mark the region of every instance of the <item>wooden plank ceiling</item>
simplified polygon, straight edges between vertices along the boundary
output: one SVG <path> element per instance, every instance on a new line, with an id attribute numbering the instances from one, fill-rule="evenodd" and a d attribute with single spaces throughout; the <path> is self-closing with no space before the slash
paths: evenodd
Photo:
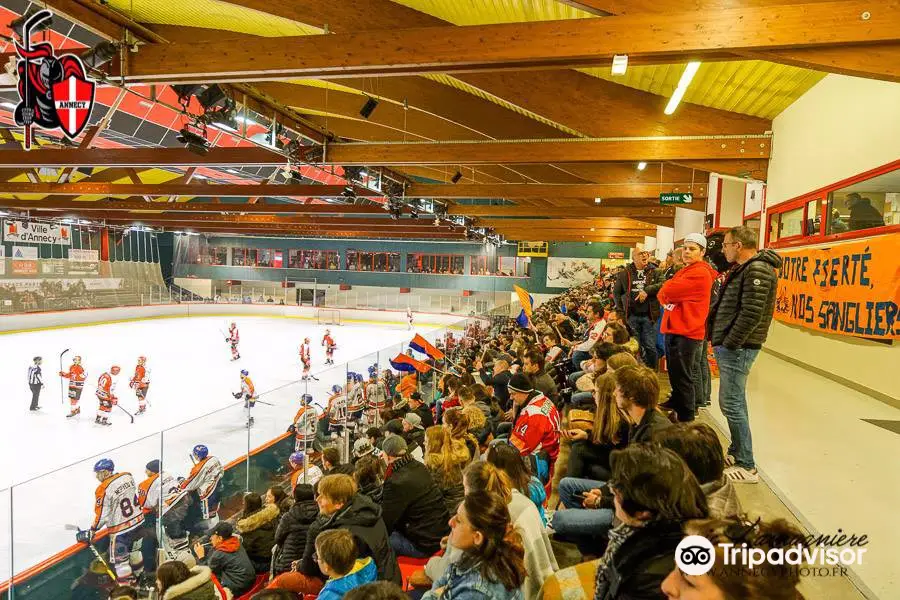
<path id="1" fill-rule="evenodd" d="M 261 0 L 111 0 L 105 5 L 72 0 L 47 0 L 47 6 L 78 26 L 58 21 L 52 34 L 80 53 L 100 40 L 138 39 L 137 52 L 123 52 L 100 70 L 130 84 L 104 103 L 105 113 L 74 145 L 45 134 L 38 150 L 24 151 L 9 110 L 18 98 L 10 87 L 2 88 L 3 146 L 0 153 L 0 207 L 41 216 L 78 216 L 99 222 L 246 234 L 460 240 L 476 229 L 501 234 L 508 239 L 639 242 L 659 225 L 673 225 L 674 209 L 658 205 L 660 192 L 692 192 L 696 211 L 704 208 L 710 171 L 765 180 L 770 150 L 771 119 L 829 72 L 900 81 L 900 7 L 891 1 L 679 0 L 323 0 L 277 3 Z M 238 131 L 208 128 L 209 152 L 203 156 L 179 146 L 174 134 L 204 111 L 194 99 L 182 114 L 170 84 L 220 84 L 244 119 Z M 352 165 L 400 182 L 405 194 L 390 201 L 344 171 Z M 682 103 L 671 116 L 663 111 L 688 61 L 703 62 Z M 610 74 L 612 55 L 629 54 L 629 69 L 623 77 Z M 271 144 L 273 121 L 280 141 L 303 145 L 293 156 Z M 2 16 L 17 17 L 28 3 L 16 2 Z M 370 98 L 377 103 L 366 117 L 360 111 Z M 433 199 L 439 215 L 423 214 Z M 14 52 L 7 42 L 0 53 Z"/>

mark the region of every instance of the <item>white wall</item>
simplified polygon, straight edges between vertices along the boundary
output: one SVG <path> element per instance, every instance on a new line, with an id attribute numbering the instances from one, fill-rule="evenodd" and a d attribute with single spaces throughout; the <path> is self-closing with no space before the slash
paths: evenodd
<path id="1" fill-rule="evenodd" d="M 173 279 L 175 284 L 187 290 L 204 298 L 212 298 L 213 294 L 212 279 L 180 278 L 177 277 Z"/>
<path id="2" fill-rule="evenodd" d="M 829 75 L 773 120 L 774 143 L 769 169 L 767 205 L 771 206 L 900 158 L 900 84 L 835 75 Z M 766 347 L 900 401 L 900 390 L 895 377 L 887 374 L 900 363 L 900 342 L 891 346 L 856 338 L 825 334 L 775 321 L 772 325 Z"/>
<path id="3" fill-rule="evenodd" d="M 656 249 L 656 257 L 663 261 L 666 257 L 667 253 L 674 248 L 674 235 L 675 231 L 673 227 L 657 226 L 656 231 L 657 248 Z"/>
<path id="4" fill-rule="evenodd" d="M 697 233 L 705 231 L 704 213 L 703 212 L 676 207 L 675 213 L 674 230 L 674 241 L 678 242 L 684 239 L 685 236 L 690 233 Z M 710 202 L 714 203 L 716 199 L 712 198 Z"/>

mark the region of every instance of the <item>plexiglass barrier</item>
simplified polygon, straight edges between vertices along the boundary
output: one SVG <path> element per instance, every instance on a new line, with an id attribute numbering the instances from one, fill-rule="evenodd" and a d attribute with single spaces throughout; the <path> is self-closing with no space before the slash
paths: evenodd
<path id="1" fill-rule="evenodd" d="M 418 333 L 433 345 L 442 348 L 463 343 L 466 327 L 477 321 L 483 328 L 508 317 L 515 307 L 504 306 L 480 317 L 463 319 L 445 328 L 410 330 L 405 340 L 362 355 L 354 347 L 338 347 L 337 355 L 351 358 L 333 365 L 318 364 L 304 380 L 299 355 L 286 359 L 283 381 L 266 381 L 264 390 L 255 389 L 251 400 L 238 391 L 242 385 L 237 375 L 229 387 L 237 396 L 218 409 L 0 491 L 0 598 L 43 599 L 104 597 L 113 584 L 109 569 L 118 574 L 128 564 L 138 569 L 138 555 L 149 568 L 154 566 L 156 544 L 161 543 L 169 550 L 184 548 L 191 536 L 201 535 L 218 519 L 230 518 L 241 510 L 243 494 L 249 491 L 265 494 L 270 485 L 287 485 L 292 468 L 288 458 L 296 451 L 310 452 L 336 446 L 346 461 L 352 451 L 350 432 L 356 427 L 368 426 L 375 414 L 373 404 L 391 404 L 393 394 L 401 391 L 403 374 L 391 368 L 390 360 L 409 352 L 420 362 L 429 357 L 410 350 L 408 342 Z M 115 506 L 108 506 L 120 523 L 148 512 L 144 523 L 110 555 L 110 539 L 104 511 L 98 524 L 95 509 L 99 480 L 94 467 L 101 458 L 111 461 L 114 474 L 129 473 L 136 488 L 129 494 L 125 476 L 114 478 Z M 141 488 L 148 488 L 153 460 L 159 462 L 161 491 L 155 506 L 146 503 Z M 432 398 L 440 372 L 418 375 L 415 387 L 405 387 L 405 395 L 416 389 L 427 399 Z M 314 414 L 315 431 L 291 428 L 303 408 Z M 127 438 L 128 416 L 115 409 L 111 414 L 117 426 L 110 432 Z M 76 542 L 76 531 L 100 526 L 90 545 Z M 186 508 L 178 502 L 189 495 L 193 503 Z M 210 489 L 210 474 L 221 476 Z M 123 559 L 123 549 L 135 551 Z M 324 350 L 316 347 L 315 354 L 323 356 Z"/>

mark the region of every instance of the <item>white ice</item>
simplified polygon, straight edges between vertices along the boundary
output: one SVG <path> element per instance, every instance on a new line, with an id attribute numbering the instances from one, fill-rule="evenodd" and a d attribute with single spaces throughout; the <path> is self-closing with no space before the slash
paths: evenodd
<path id="1" fill-rule="evenodd" d="M 225 464 L 285 432 L 297 409 L 300 393 L 311 392 L 317 404 L 325 404 L 330 386 L 345 383 L 346 369 L 367 374 L 368 367 L 377 361 L 383 369 L 413 335 L 405 326 L 348 324 L 329 327 L 337 343 L 336 367 L 325 366 L 321 340 L 326 327 L 302 319 L 253 317 L 196 317 L 141 321 L 0 335 L 0 383 L 4 392 L 0 413 L 4 427 L 0 487 L 0 581 L 35 565 L 74 543 L 72 532 L 63 529 L 68 522 L 87 527 L 92 520 L 95 480 L 92 468 L 98 457 L 112 458 L 118 471 L 130 471 L 140 483 L 147 461 L 162 457 L 166 472 L 184 476 L 190 469 L 189 455 L 194 444 L 203 443 Z M 114 363 L 121 367 L 115 390 L 123 408 L 134 414 L 138 403 L 128 384 L 139 355 L 146 355 L 150 376 L 149 401 L 152 406 L 131 425 L 128 416 L 116 407 L 111 414 L 114 425 L 106 428 L 93 424 L 97 406 L 95 391 L 98 377 Z M 79 417 L 67 419 L 69 400 L 60 402 L 67 382 L 58 377 L 60 351 L 70 347 L 62 368 L 67 371 L 72 355 L 81 355 L 87 376 Z M 245 409 L 231 394 L 240 389 L 239 370 L 247 368 L 261 398 L 254 410 L 255 425 L 247 435 Z M 45 387 L 40 397 L 41 411 L 30 412 L 26 372 L 33 356 L 42 355 Z M 301 384 L 298 346 L 308 336 L 313 345 L 312 370 L 320 380 Z M 224 333 L 231 319 L 239 325 L 241 359 L 232 363 Z M 416 327 L 421 334 L 433 328 Z"/>

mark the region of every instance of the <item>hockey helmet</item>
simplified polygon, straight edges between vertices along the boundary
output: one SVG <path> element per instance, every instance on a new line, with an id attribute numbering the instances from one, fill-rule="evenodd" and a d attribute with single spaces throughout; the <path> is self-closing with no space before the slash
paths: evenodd
<path id="1" fill-rule="evenodd" d="M 144 364 L 146 361 L 148 359 L 144 356 L 139 356 L 137 360 L 139 364 Z"/>
<path id="2" fill-rule="evenodd" d="M 301 402 L 306 405 L 311 404 L 313 401 L 313 396 L 310 394 L 306 393 L 301 396 Z"/>
<path id="3" fill-rule="evenodd" d="M 94 466 L 94 472 L 97 473 L 104 471 L 113 472 L 115 471 L 115 467 L 113 461 L 107 458 L 104 458 L 97 461 Z"/>
<path id="4" fill-rule="evenodd" d="M 120 367 L 117 365 L 112 365 L 110 370 L 111 374 L 116 375 L 120 372 Z"/>
<path id="5" fill-rule="evenodd" d="M 193 447 L 192 451 L 192 455 L 197 461 L 205 459 L 209 454 L 208 447 L 202 444 L 198 444 Z"/>
<path id="6" fill-rule="evenodd" d="M 82 359 L 82 357 L 77 355 L 73 357 L 73 363 L 78 364 L 80 364 Z"/>
<path id="7" fill-rule="evenodd" d="M 305 460 L 305 456 L 303 452 L 295 452 L 290 455 L 289 460 L 291 464 L 299 465 L 303 465 Z"/>
<path id="8" fill-rule="evenodd" d="M 368 368 L 369 378 L 371 379 L 375 379 L 377 378 L 378 370 L 378 365 L 376 364 L 374 365 L 373 365 Z"/>
<path id="9" fill-rule="evenodd" d="M 331 389 L 333 394 L 339 394 L 343 391 L 341 386 L 339 385 L 333 385 Z"/>
<path id="10" fill-rule="evenodd" d="M 245 369 L 240 372 L 242 377 L 245 377 L 249 375 L 249 371 Z"/>
<path id="11" fill-rule="evenodd" d="M 330 329 L 326 329 L 325 332 L 326 335 L 330 335 Z"/>
<path id="12" fill-rule="evenodd" d="M 309 337 L 305 337 L 304 339 L 304 343 L 308 344 L 310 343 L 310 339 Z"/>
<path id="13" fill-rule="evenodd" d="M 235 322 L 231 322 L 230 327 L 231 328 L 236 328 L 236 324 Z"/>

